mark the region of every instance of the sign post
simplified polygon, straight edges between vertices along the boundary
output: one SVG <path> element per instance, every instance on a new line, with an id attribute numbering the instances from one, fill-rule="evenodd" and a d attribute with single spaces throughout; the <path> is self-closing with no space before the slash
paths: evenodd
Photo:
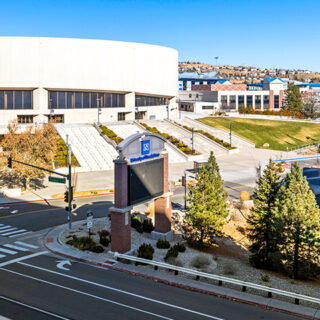
<path id="1" fill-rule="evenodd" d="M 88 210 L 87 215 L 87 227 L 89 235 L 90 236 L 91 229 L 93 225 L 93 214 L 92 210 Z"/>

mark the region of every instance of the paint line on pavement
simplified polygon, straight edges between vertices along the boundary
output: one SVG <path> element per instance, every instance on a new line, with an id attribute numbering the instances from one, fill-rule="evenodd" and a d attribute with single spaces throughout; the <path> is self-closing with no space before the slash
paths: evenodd
<path id="1" fill-rule="evenodd" d="M 10 231 L 17 230 L 17 228 L 15 227 L 13 228 L 5 229 L 0 231 L 0 235 L 2 235 L 7 232 Z"/>
<path id="2" fill-rule="evenodd" d="M 13 303 L 16 304 L 23 306 L 36 311 L 49 315 L 55 317 L 59 319 L 65 320 L 69 320 L 69 318 L 63 317 L 57 314 L 46 311 L 47 310 L 40 309 L 36 307 L 23 303 L 19 301 L 2 296 L 0 296 L 0 299 L 2 299 Z"/>
<path id="3" fill-rule="evenodd" d="M 25 229 L 18 229 L 18 230 L 7 232 L 0 235 L 5 236 L 14 234 L 21 233 L 21 234 L 25 232 L 26 231 L 28 230 Z"/>
<path id="4" fill-rule="evenodd" d="M 33 254 L 18 258 L 8 261 L 4 262 L 0 264 L 0 268 L 4 266 L 5 266 L 18 262 L 31 258 L 48 253 L 48 251 L 41 251 L 43 252 L 38 252 Z"/>
<path id="5" fill-rule="evenodd" d="M 21 251 L 25 252 L 28 251 L 29 251 L 29 249 L 16 246 L 17 245 L 7 244 L 2 245 L 7 248 L 15 249 Z"/>
<path id="6" fill-rule="evenodd" d="M 154 313 L 141 309 L 124 304 L 108 299 L 91 294 L 75 289 L 71 288 L 51 282 L 38 278 L 24 274 L 12 270 L 1 268 L 1 264 L 0 266 L 0 270 L 7 271 L 7 272 L 22 276 L 23 277 L 38 281 L 47 284 L 67 290 L 80 294 L 96 299 L 111 303 L 120 306 L 136 311 L 150 315 L 159 318 L 168 320 L 172 320 L 174 319 L 170 318 Z"/>
<path id="7" fill-rule="evenodd" d="M 6 249 L 0 247 L 0 252 L 1 252 L 13 255 L 19 253 L 17 252 L 12 250 Z"/>
<path id="8" fill-rule="evenodd" d="M 103 288 L 113 291 L 122 293 L 131 296 L 152 302 L 162 305 L 166 306 L 191 313 L 205 317 L 216 320 L 222 320 L 224 319 L 220 318 L 206 314 L 193 310 L 182 307 L 154 299 L 148 297 L 133 293 L 123 290 L 112 287 L 98 283 L 68 275 L 58 272 L 37 266 L 22 262 L 19 262 L 19 264 L 23 265 L 40 270 L 58 275 L 65 277 L 82 282 L 97 286 Z M 1 268 L 1 263 L 0 266 Z"/>
<path id="9" fill-rule="evenodd" d="M 23 242 L 19 241 L 15 241 L 14 243 L 20 245 L 34 249 L 36 249 L 39 247 L 34 245 L 33 245 Z"/>
<path id="10" fill-rule="evenodd" d="M 7 237 L 12 238 L 17 237 L 23 235 L 29 234 L 33 232 L 32 231 L 28 231 L 26 232 L 20 233 L 18 234 L 10 235 Z"/>

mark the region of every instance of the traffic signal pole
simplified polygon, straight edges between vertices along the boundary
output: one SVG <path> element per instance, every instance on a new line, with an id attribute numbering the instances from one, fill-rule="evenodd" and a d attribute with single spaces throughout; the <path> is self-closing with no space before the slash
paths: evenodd
<path id="1" fill-rule="evenodd" d="M 67 175 L 37 166 L 33 165 L 27 163 L 12 159 L 12 157 L 8 157 L 8 167 L 12 169 L 12 163 L 15 162 L 21 164 L 38 169 L 44 171 L 64 177 L 68 180 L 68 188 L 69 192 L 68 201 L 68 221 L 69 229 L 71 230 L 71 221 L 73 193 L 71 182 L 71 146 L 72 145 L 68 144 L 68 173 Z"/>

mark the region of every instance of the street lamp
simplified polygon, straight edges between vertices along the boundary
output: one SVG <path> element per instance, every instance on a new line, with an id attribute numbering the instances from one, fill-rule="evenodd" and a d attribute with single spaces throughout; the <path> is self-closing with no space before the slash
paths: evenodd
<path id="1" fill-rule="evenodd" d="M 100 120 L 99 120 L 101 109 L 99 106 L 99 102 L 101 102 L 99 97 L 96 99 L 97 103 L 97 113 L 98 111 L 97 123 L 99 126 Z"/>
<path id="2" fill-rule="evenodd" d="M 230 123 L 230 130 L 229 128 L 230 132 L 229 130 L 230 140 L 230 146 L 232 146 L 232 123 Z"/>

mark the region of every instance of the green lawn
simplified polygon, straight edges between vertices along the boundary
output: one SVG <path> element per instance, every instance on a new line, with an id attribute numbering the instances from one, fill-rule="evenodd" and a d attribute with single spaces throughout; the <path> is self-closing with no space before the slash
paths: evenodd
<path id="1" fill-rule="evenodd" d="M 213 127 L 229 130 L 230 122 L 232 125 L 232 131 L 238 135 L 251 141 L 255 144 L 257 148 L 262 148 L 265 143 L 268 143 L 270 149 L 279 150 L 284 150 L 288 147 L 303 145 L 311 143 L 320 143 L 320 124 L 316 123 L 293 122 L 285 121 L 254 119 L 226 118 L 228 117 L 220 118 L 212 118 L 207 117 L 198 120 Z M 306 138 L 310 136 L 310 140 Z"/>

